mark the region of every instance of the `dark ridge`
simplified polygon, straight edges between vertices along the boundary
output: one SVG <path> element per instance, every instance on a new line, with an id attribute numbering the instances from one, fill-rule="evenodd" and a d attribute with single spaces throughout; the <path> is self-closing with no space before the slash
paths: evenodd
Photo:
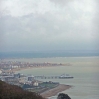
<path id="1" fill-rule="evenodd" d="M 22 89 L 22 88 L 15 85 L 10 85 L 2 81 L 0 81 L 0 99 L 45 99 L 43 97 L 38 94 L 34 92 L 29 92 Z"/>

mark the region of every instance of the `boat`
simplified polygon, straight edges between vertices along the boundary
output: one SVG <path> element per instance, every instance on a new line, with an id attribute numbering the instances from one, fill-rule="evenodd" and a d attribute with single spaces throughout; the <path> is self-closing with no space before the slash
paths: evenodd
<path id="1" fill-rule="evenodd" d="M 68 75 L 70 74 L 61 74 L 63 75 L 59 76 L 59 79 L 68 79 L 73 78 L 75 77 Z"/>

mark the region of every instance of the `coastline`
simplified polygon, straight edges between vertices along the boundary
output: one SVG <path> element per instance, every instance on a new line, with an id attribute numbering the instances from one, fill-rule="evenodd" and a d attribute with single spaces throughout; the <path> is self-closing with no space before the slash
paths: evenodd
<path id="1" fill-rule="evenodd" d="M 57 95 L 58 93 L 69 89 L 73 86 L 69 85 L 60 84 L 54 88 L 52 88 L 40 93 L 41 96 L 45 98 L 46 98 Z M 41 66 L 37 67 L 28 67 L 16 69 L 11 70 L 14 72 L 17 72 L 21 70 L 35 68 L 40 68 L 45 67 L 45 66 Z M 52 66 L 46 66 L 47 67 L 45 68 L 50 67 L 54 67 Z"/>
<path id="2" fill-rule="evenodd" d="M 74 87 L 74 89 L 72 86 L 70 89 L 66 89 L 66 91 L 61 91 L 55 95 L 52 95 L 52 99 L 53 98 L 57 98 L 57 96 L 58 94 L 64 92 L 62 93 L 66 93 L 68 94 L 72 97 L 78 99 L 79 99 L 80 96 L 81 99 L 86 98 L 90 97 L 88 98 L 95 97 L 97 99 L 98 99 L 99 93 L 97 88 L 98 88 L 99 81 L 96 79 L 98 79 L 99 69 L 99 56 L 98 58 L 94 57 L 96 58 L 89 57 L 91 58 L 84 57 L 86 58 L 65 58 L 61 59 L 61 57 L 59 62 L 67 62 L 67 61 L 73 64 L 73 66 L 69 67 L 65 66 L 67 67 L 63 67 L 62 65 L 63 68 L 59 67 L 54 70 L 52 67 L 51 69 L 46 67 L 47 68 L 43 70 L 42 66 L 41 68 L 40 66 L 37 70 L 39 71 L 35 72 L 36 70 L 34 69 L 29 72 L 29 70 L 26 71 L 26 74 L 30 73 L 32 74 L 34 73 L 36 75 L 40 75 L 40 69 L 42 69 L 42 71 L 48 71 L 50 70 L 50 72 L 45 72 L 45 74 L 50 73 L 54 74 L 55 70 L 56 70 L 58 75 L 61 74 L 63 73 L 61 72 L 66 72 L 66 70 L 69 74 L 73 73 L 72 74 L 76 79 L 76 77 L 80 80 L 75 79 L 72 81 L 73 80 L 68 81 L 68 84 L 69 85 L 73 85 Z M 60 59 L 53 59 L 53 63 L 55 60 L 55 62 L 59 60 Z M 67 82 L 62 81 L 60 81 L 66 85 L 67 83 Z M 83 78 L 82 80 L 81 76 L 86 79 L 85 80 L 84 82 L 84 80 Z M 95 92 L 95 93 L 91 91 L 94 90 Z M 89 90 L 84 90 L 87 88 Z M 23 70 L 22 73 L 25 73 Z M 81 73 L 80 74 L 80 75 L 77 74 Z M 49 96 L 50 98 L 51 96 L 51 95 Z M 40 61 L 42 61 L 41 59 Z M 37 68 L 36 66 L 35 68 Z M 30 69 L 32 69 L 31 67 Z M 61 70 L 59 69 L 61 68 Z M 89 80 L 90 78 L 90 82 Z M 72 91 L 72 87 L 73 89 Z M 20 73 L 20 70 L 19 71 Z M 54 71 L 51 71 L 52 70 Z M 41 73 L 42 75 L 42 72 Z M 83 86 L 84 85 L 86 86 Z"/>
<path id="3" fill-rule="evenodd" d="M 13 69 L 10 71 L 17 72 L 23 70 L 36 68 L 43 68 L 56 67 L 64 67 L 64 65 L 59 65 L 61 66 L 58 65 L 56 66 L 40 66 L 28 67 L 19 68 Z"/>
<path id="4" fill-rule="evenodd" d="M 72 86 L 69 85 L 59 84 L 57 87 L 53 88 L 41 93 L 40 95 L 45 98 L 46 98 L 57 95 L 58 93 L 66 90 L 71 88 Z"/>
<path id="5" fill-rule="evenodd" d="M 46 98 L 57 95 L 58 93 L 66 90 L 72 87 L 73 86 L 68 85 L 60 84 L 54 88 L 52 88 L 40 93 L 41 96 L 45 98 Z M 36 68 L 42 68 L 55 67 L 59 67 L 63 66 L 61 67 L 67 66 L 71 66 L 71 64 L 69 63 L 65 63 L 65 64 L 58 65 L 60 64 L 58 64 L 54 66 L 51 65 L 49 66 L 44 65 L 46 66 L 38 66 L 28 67 L 18 68 L 14 68 L 7 71 L 8 72 L 14 72 L 15 73 L 21 70 L 29 69 Z"/>

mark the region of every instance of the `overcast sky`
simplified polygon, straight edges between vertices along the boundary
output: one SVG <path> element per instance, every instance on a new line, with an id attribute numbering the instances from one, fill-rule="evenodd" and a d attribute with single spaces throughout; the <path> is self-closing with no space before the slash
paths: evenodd
<path id="1" fill-rule="evenodd" d="M 8 51 L 6 52 L 13 51 L 35 51 L 60 50 L 99 50 L 99 9 L 99 0 L 0 0 L 0 51 Z"/>

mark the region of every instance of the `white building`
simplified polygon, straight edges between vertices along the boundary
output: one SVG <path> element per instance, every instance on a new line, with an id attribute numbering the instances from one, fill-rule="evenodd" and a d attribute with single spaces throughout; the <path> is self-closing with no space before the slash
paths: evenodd
<path id="1" fill-rule="evenodd" d="M 39 85 L 37 81 L 36 80 L 33 84 L 34 86 L 38 86 Z"/>

